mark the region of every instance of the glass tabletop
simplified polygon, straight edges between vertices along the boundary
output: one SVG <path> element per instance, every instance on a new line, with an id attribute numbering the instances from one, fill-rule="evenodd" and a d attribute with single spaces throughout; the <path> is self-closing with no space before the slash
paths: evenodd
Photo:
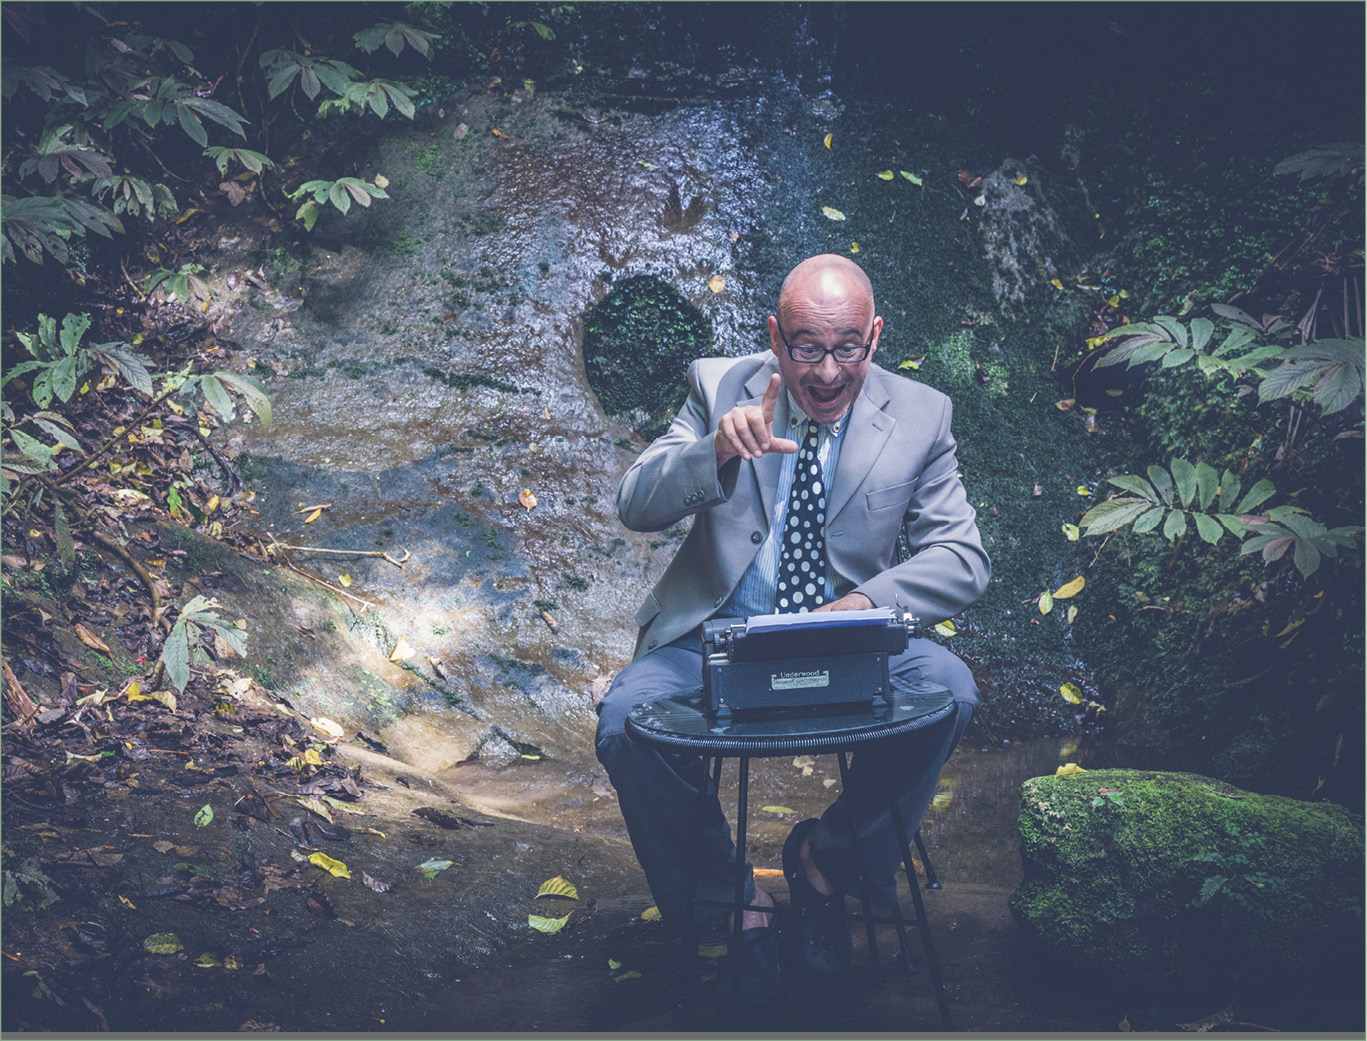
<path id="1" fill-rule="evenodd" d="M 810 710 L 793 710 L 783 714 L 747 715 L 737 714 L 721 719 L 709 711 L 701 686 L 634 706 L 627 717 L 626 730 L 635 739 L 663 750 L 692 752 L 705 755 L 762 755 L 830 752 L 922 729 L 948 717 L 954 710 L 952 692 L 929 682 L 911 681 L 886 699 L 876 699 L 870 708 L 817 713 Z"/>

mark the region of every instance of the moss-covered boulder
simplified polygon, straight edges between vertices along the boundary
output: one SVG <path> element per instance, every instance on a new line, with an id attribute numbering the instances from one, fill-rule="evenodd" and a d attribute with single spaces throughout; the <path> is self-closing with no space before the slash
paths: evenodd
<path id="1" fill-rule="evenodd" d="M 1362 820 L 1337 805 L 1255 794 L 1197 774 L 1095 769 L 1067 777 L 1036 777 L 1023 784 L 1020 829 L 1025 879 L 1009 899 L 1012 912 L 1045 956 L 1060 968 L 1132 991 L 1198 991 L 1240 982 L 1242 990 L 1266 980 L 1282 987 L 1296 979 L 1342 979 L 1359 988 L 1362 980 L 1364 841 Z"/>

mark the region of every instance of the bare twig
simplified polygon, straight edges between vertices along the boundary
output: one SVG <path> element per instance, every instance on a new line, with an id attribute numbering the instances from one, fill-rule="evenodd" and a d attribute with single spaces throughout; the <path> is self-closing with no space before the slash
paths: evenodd
<path id="1" fill-rule="evenodd" d="M 366 557 L 380 557 L 397 567 L 401 567 L 411 557 L 411 553 L 405 547 L 401 547 L 404 556 L 396 560 L 384 551 L 366 551 L 346 550 L 315 547 L 287 545 L 279 542 L 272 537 L 271 543 L 266 549 L 280 549 L 303 552 L 337 555 L 346 555 Z"/>
<path id="2" fill-rule="evenodd" d="M 22 729 L 37 715 L 39 708 L 28 695 L 14 674 L 7 660 L 0 660 L 3 670 L 3 680 L 4 684 L 3 701 L 4 706 L 12 717 L 12 724 L 16 724 Z"/>
<path id="3" fill-rule="evenodd" d="M 340 587 L 335 586 L 303 570 L 287 560 L 284 565 L 293 572 L 320 585 L 337 594 L 352 600 L 369 610 L 377 610 L 377 606 L 355 595 Z"/>
<path id="4" fill-rule="evenodd" d="M 125 265 L 124 258 L 120 257 L 120 268 L 128 285 L 137 297 L 140 302 L 145 302 L 147 298 L 147 294 L 142 293 L 130 276 Z"/>
<path id="5" fill-rule="evenodd" d="M 171 395 L 176 388 L 169 388 L 151 402 L 139 415 L 126 426 L 124 433 L 114 437 L 80 463 L 55 479 L 54 484 L 64 484 L 88 468 L 119 444 L 128 431 L 137 427 L 148 415 Z"/>

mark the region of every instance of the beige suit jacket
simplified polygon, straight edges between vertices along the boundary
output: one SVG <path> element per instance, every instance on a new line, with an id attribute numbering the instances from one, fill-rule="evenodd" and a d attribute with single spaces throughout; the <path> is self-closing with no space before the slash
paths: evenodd
<path id="1" fill-rule="evenodd" d="M 957 469 L 949 398 L 932 388 L 872 366 L 851 411 L 827 511 L 826 544 L 837 597 L 858 590 L 876 605 L 908 609 L 927 625 L 953 616 L 980 597 L 990 577 L 990 565 Z M 659 531 L 692 515 L 694 524 L 675 557 L 638 612 L 637 658 L 680 637 L 715 613 L 733 591 L 766 538 L 783 455 L 771 452 L 756 460 L 734 459 L 717 471 L 714 441 L 720 417 L 738 404 L 758 405 L 778 361 L 770 351 L 744 358 L 702 358 L 689 366 L 689 397 L 667 432 L 643 451 L 624 476 L 617 496 L 618 517 L 631 531 Z M 780 394 L 773 428 L 785 431 L 788 417 L 787 394 Z M 905 531 L 912 556 L 898 564 L 898 531 Z"/>

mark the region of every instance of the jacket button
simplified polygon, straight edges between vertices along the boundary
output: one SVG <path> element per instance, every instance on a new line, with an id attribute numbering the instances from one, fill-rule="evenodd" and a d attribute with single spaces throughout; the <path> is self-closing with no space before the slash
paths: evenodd
<path id="1" fill-rule="evenodd" d="M 751 533 L 751 540 L 753 544 L 760 544 L 763 540 L 763 534 L 757 530 Z"/>
<path id="2" fill-rule="evenodd" d="M 648 642 L 647 649 L 650 650 L 655 649 L 658 645 L 658 639 L 654 639 Z"/>
<path id="3" fill-rule="evenodd" d="M 726 597 L 724 596 L 719 596 L 714 602 L 714 607 L 720 607 L 725 601 Z"/>

